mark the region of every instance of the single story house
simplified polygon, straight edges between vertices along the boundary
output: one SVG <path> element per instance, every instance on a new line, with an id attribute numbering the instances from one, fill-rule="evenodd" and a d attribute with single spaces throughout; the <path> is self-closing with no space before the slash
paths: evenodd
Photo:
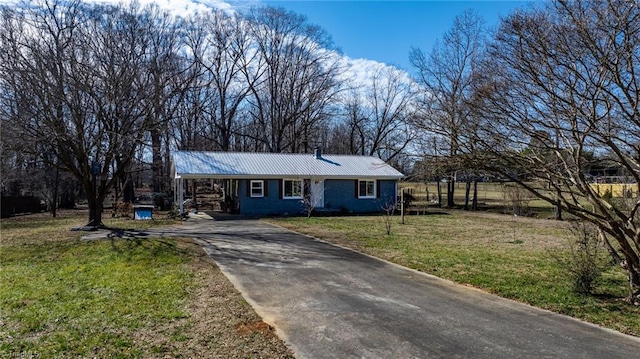
<path id="1" fill-rule="evenodd" d="M 325 155 L 318 149 L 312 154 L 178 151 L 174 152 L 172 166 L 180 212 L 183 213 L 184 187 L 183 181 L 189 179 L 223 179 L 225 200 L 235 214 L 250 216 L 283 216 L 304 213 L 311 208 L 317 211 L 339 211 L 345 213 L 373 213 L 395 204 L 398 180 L 405 176 L 383 161 L 375 157 L 348 155 Z"/>

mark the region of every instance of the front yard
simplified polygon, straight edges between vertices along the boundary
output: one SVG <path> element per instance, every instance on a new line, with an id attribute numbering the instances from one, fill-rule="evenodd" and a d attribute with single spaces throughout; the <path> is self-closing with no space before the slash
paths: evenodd
<path id="1" fill-rule="evenodd" d="M 271 219 L 272 223 L 366 253 L 402 265 L 525 303 L 578 318 L 632 335 L 640 336 L 640 307 L 630 305 L 624 300 L 628 287 L 625 275 L 616 267 L 607 268 L 593 295 L 579 295 L 573 292 L 571 282 L 551 254 L 561 252 L 569 236 L 568 223 L 549 220 L 518 217 L 498 214 L 451 211 L 424 215 L 406 216 L 406 224 L 402 225 L 398 217 L 392 218 L 391 236 L 386 235 L 382 216 Z"/>
<path id="2" fill-rule="evenodd" d="M 85 241 L 78 240 L 83 233 L 68 231 L 71 227 L 81 225 L 86 216 L 84 212 L 63 212 L 61 218 L 53 219 L 45 214 L 3 219 L 1 223 L 0 318 L 0 357 L 75 357 L 108 357 L 131 358 L 168 357 L 280 358 L 293 357 L 291 353 L 254 311 L 201 249 L 189 239 L 160 239 L 156 238 Z M 114 227 L 132 227 L 134 222 L 108 219 L 106 225 Z M 152 222 L 135 222 L 146 227 Z M 160 220 L 153 225 L 171 223 Z"/>
<path id="3" fill-rule="evenodd" d="M 82 233 L 68 231 L 71 227 L 81 225 L 86 216 L 84 212 L 65 212 L 55 220 L 44 214 L 4 219 L 0 222 L 0 353 L 2 357 L 166 357 L 285 358 L 293 355 L 256 314 L 202 250 L 188 238 L 164 239 L 157 238 L 80 241 Z M 569 235 L 567 223 L 494 214 L 452 211 L 407 217 L 405 225 L 400 224 L 398 216 L 392 219 L 391 235 L 387 237 L 381 216 L 271 219 L 273 223 L 434 275 L 539 307 L 565 314 L 632 335 L 640 336 L 640 308 L 624 302 L 627 286 L 624 274 L 615 267 L 608 268 L 593 295 L 577 295 L 571 289 L 571 283 L 550 254 L 560 252 Z M 138 222 L 108 219 L 106 225 L 119 228 L 176 223 L 169 221 Z"/>

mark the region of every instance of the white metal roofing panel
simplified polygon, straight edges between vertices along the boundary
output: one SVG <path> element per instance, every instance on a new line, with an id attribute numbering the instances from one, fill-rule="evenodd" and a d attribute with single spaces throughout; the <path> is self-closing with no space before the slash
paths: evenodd
<path id="1" fill-rule="evenodd" d="M 259 153 L 239 152 L 210 152 L 188 151 L 176 151 L 173 155 L 174 177 L 179 178 L 200 178 L 205 177 L 228 178 L 278 178 L 289 177 L 360 178 L 398 179 L 405 176 L 380 159 L 374 157 L 347 155 L 330 155 L 324 154 L 318 159 L 312 154 Z"/>

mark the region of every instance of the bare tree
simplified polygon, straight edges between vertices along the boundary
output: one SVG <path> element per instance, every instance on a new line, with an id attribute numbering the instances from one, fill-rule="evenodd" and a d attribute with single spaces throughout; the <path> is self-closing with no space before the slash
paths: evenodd
<path id="1" fill-rule="evenodd" d="M 472 113 L 469 102 L 473 94 L 475 75 L 475 69 L 483 52 L 485 31 L 483 19 L 475 12 L 468 10 L 455 18 L 454 23 L 449 31 L 444 34 L 441 42 L 436 43 L 432 52 L 428 55 L 418 48 L 413 48 L 410 53 L 410 60 L 412 64 L 418 71 L 417 81 L 424 89 L 425 112 L 417 124 L 427 131 L 446 138 L 448 143 L 446 148 L 449 165 L 448 177 L 447 206 L 451 207 L 455 205 L 454 196 L 456 173 L 460 169 L 459 156 L 463 152 L 465 129 Z"/>
<path id="2" fill-rule="evenodd" d="M 413 82 L 402 71 L 386 66 L 377 69 L 367 81 L 362 80 L 347 93 L 342 95 L 342 121 L 333 124 L 329 150 L 334 152 L 373 156 L 377 156 L 386 161 L 400 160 L 407 147 L 415 138 L 415 132 L 411 124 L 411 119 L 417 111 L 417 104 Z"/>
<path id="3" fill-rule="evenodd" d="M 15 11 L 3 6 L 2 54 L 10 60 L 3 69 L 1 81 L 8 84 L 12 91 L 3 93 L 3 100 L 13 109 L 4 120 L 13 123 L 23 136 L 35 142 L 47 144 L 60 169 L 71 173 L 82 185 L 90 207 L 89 224 L 99 226 L 104 199 L 118 177 L 122 177 L 146 131 L 146 107 L 141 105 L 149 87 L 143 72 L 146 46 L 142 43 L 140 32 L 141 15 L 135 6 L 131 8 L 86 5 L 80 2 L 46 0 Z M 96 182 L 92 181 L 92 166 L 98 173 Z"/>
<path id="4" fill-rule="evenodd" d="M 365 92 L 366 104 L 365 131 L 368 149 L 365 154 L 370 155 L 375 155 L 386 161 L 392 161 L 402 153 L 414 138 L 414 131 L 410 124 L 416 110 L 415 95 L 412 82 L 400 71 L 391 67 L 386 67 L 374 74 L 369 89 Z"/>
<path id="5" fill-rule="evenodd" d="M 392 222 L 394 217 L 393 217 L 396 210 L 396 202 L 389 202 L 381 206 L 381 215 L 385 230 L 386 235 L 391 235 Z M 403 218 L 403 225 L 404 223 L 404 216 Z"/>
<path id="6" fill-rule="evenodd" d="M 366 152 L 366 133 L 365 124 L 367 121 L 362 98 L 357 90 L 352 90 L 352 92 L 344 104 L 345 120 L 343 124 L 337 128 L 338 141 L 343 141 L 343 145 L 348 143 L 348 147 L 345 149 L 345 153 L 364 155 Z"/>
<path id="7" fill-rule="evenodd" d="M 188 89 L 195 76 L 192 66 L 193 58 L 187 58 L 180 55 L 183 44 L 183 32 L 180 28 L 181 22 L 169 14 L 160 10 L 157 6 L 147 6 L 139 16 L 139 23 L 140 41 L 146 48 L 144 67 L 139 75 L 148 77 L 148 95 L 143 98 L 143 106 L 147 107 L 146 118 L 152 157 L 151 167 L 152 173 L 152 187 L 154 192 L 162 192 L 167 190 L 168 166 L 163 160 L 170 155 L 163 153 L 163 144 L 166 140 L 165 136 L 181 105 Z M 139 11 L 133 8 L 132 12 Z"/>
<path id="8" fill-rule="evenodd" d="M 270 152 L 296 152 L 301 149 L 308 150 L 313 148 L 308 137 L 313 126 L 325 118 L 325 110 L 332 101 L 337 91 L 336 76 L 339 70 L 337 59 L 333 51 L 331 38 L 324 30 L 307 22 L 306 18 L 280 8 L 263 7 L 253 9 L 247 16 L 249 30 L 254 42 L 253 49 L 257 55 L 255 61 L 244 69 L 251 93 L 248 99 L 249 111 L 255 132 L 246 134 L 261 144 Z"/>
<path id="9" fill-rule="evenodd" d="M 613 161 L 627 172 L 640 191 L 640 84 L 639 80 L 640 26 L 640 9 L 635 2 L 611 0 L 599 2 L 587 1 L 557 1 L 527 12 L 517 12 L 502 22 L 483 69 L 484 85 L 478 88 L 483 98 L 483 122 L 477 140 L 483 155 L 476 159 L 487 168 L 517 182 L 536 196 L 577 217 L 595 224 L 603 234 L 608 248 L 615 248 L 613 255 L 621 259 L 633 290 L 630 300 L 640 305 L 640 201 L 636 195 L 632 200 L 612 199 L 601 196 L 592 188 L 585 170 L 590 153 L 609 153 Z M 609 238 L 618 243 L 615 247 L 608 243 Z"/>
<path id="10" fill-rule="evenodd" d="M 32 23 L 26 23 L 24 16 L 8 7 L 2 7 L 2 28 L 6 30 L 0 36 L 2 100 L 3 145 L 11 154 L 3 151 L 3 165 L 13 163 L 11 172 L 4 172 L 2 177 L 10 178 L 15 175 L 11 192 L 20 192 L 37 193 L 46 199 L 55 218 L 57 208 L 59 173 L 59 155 L 56 149 L 56 139 L 54 135 L 43 130 L 30 111 L 36 109 L 38 118 L 46 118 L 53 124 L 63 122 L 63 101 L 61 94 L 66 83 L 65 72 L 65 50 L 74 46 L 70 35 L 76 25 L 76 11 L 70 11 L 69 19 L 61 19 L 57 22 L 49 21 L 48 14 L 58 12 L 57 3 L 45 3 L 49 6 L 38 15 L 31 18 Z M 43 38 L 39 39 L 29 35 L 30 27 L 34 22 L 42 27 Z M 34 89 L 29 83 L 40 76 L 48 76 L 48 82 Z M 46 139 L 38 142 L 32 135 L 36 132 Z M 72 2 L 69 9 L 75 9 L 78 5 Z M 31 184 L 30 179 L 39 179 Z"/>
<path id="11" fill-rule="evenodd" d="M 241 107 L 250 89 L 243 74 L 247 65 L 253 61 L 256 54 L 248 50 L 251 42 L 244 20 L 238 15 L 229 15 L 221 11 L 212 11 L 206 16 L 198 16 L 190 20 L 187 46 L 193 55 L 198 67 L 198 78 L 194 88 L 201 103 L 201 112 L 204 123 L 202 137 L 212 144 L 214 149 L 227 151 L 232 149 L 234 136 L 239 135 L 240 127 L 238 118 Z"/>

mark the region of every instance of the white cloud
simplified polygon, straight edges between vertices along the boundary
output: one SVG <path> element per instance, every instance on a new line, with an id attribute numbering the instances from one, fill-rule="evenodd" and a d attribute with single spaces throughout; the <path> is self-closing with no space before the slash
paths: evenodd
<path id="1" fill-rule="evenodd" d="M 361 87 L 363 91 L 366 91 L 367 87 L 371 86 L 375 77 L 386 71 L 390 71 L 398 75 L 403 80 L 402 82 L 409 84 L 414 84 L 413 80 L 407 72 L 396 67 L 373 60 L 361 58 L 359 59 L 353 59 L 340 54 L 339 65 L 346 70 L 341 76 L 341 81 L 347 81 L 355 87 Z"/>
<path id="2" fill-rule="evenodd" d="M 383 63 L 378 62 L 374 60 L 359 58 L 361 59 L 353 59 L 343 55 L 340 61 L 343 66 L 349 70 L 346 72 L 347 79 L 351 79 L 355 84 L 363 84 L 370 83 L 374 76 L 382 70 L 390 66 Z"/>
<path id="3" fill-rule="evenodd" d="M 205 12 L 211 9 L 219 9 L 231 13 L 234 11 L 233 6 L 227 2 L 222 0 L 137 0 L 141 5 L 156 4 L 159 8 L 170 12 L 174 15 L 185 17 L 200 12 Z M 126 4 L 131 1 L 113 0 L 90 0 L 91 2 L 105 4 Z"/>
<path id="4" fill-rule="evenodd" d="M 152 0 L 137 0 L 141 5 L 156 4 L 161 9 L 168 11 L 172 14 L 185 17 L 192 14 L 205 12 L 211 9 L 219 9 L 231 14 L 237 10 L 244 10 L 256 5 L 260 5 L 260 0 Z M 354 86 L 360 86 L 365 87 L 371 84 L 375 74 L 386 68 L 390 68 L 394 71 L 399 71 L 409 84 L 413 82 L 408 73 L 393 66 L 373 60 L 367 59 L 355 59 L 342 55 L 336 53 L 340 67 L 346 70 L 341 76 L 341 81 L 347 81 Z M 130 0 L 85 0 L 89 2 L 104 4 L 127 4 L 131 2 Z M 0 0 L 0 4 L 5 4 L 12 5 L 17 3 L 21 0 Z"/>
<path id="5" fill-rule="evenodd" d="M 210 9 L 219 9 L 231 13 L 240 6 L 231 4 L 231 2 L 223 0 L 137 0 L 141 5 L 156 4 L 162 9 L 170 12 L 175 15 L 182 16 L 187 16 L 199 12 L 204 12 Z M 84 1 L 101 4 L 129 4 L 132 0 L 86 0 Z M 17 5 L 22 0 L 0 0 L 0 5 Z M 249 4 L 253 4 L 255 1 L 250 1 L 246 2 L 242 2 L 243 7 Z M 37 0 L 37 3 L 42 3 L 47 0 Z"/>

